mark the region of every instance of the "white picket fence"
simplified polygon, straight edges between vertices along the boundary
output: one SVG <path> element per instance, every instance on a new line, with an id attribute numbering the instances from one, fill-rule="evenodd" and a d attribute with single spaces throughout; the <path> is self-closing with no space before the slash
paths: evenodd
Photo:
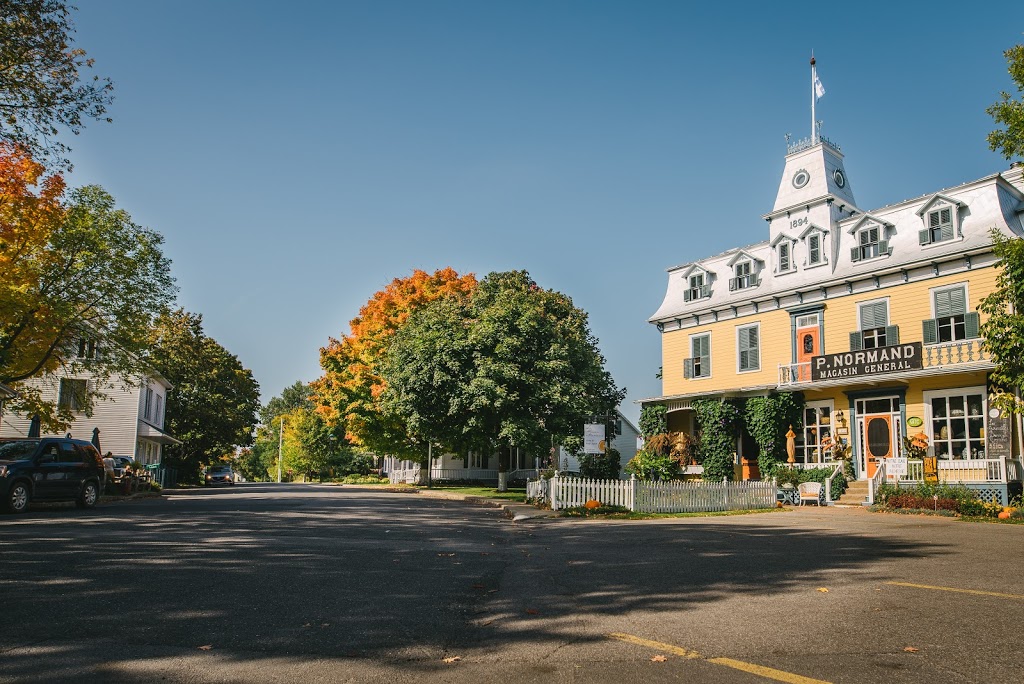
<path id="1" fill-rule="evenodd" d="M 776 504 L 777 485 L 772 481 L 720 482 L 692 482 L 676 481 L 658 482 L 636 480 L 602 480 L 556 476 L 548 480 L 528 481 L 527 486 L 527 498 L 549 504 L 553 510 L 583 506 L 588 500 L 595 500 L 604 505 L 620 506 L 636 512 L 666 513 L 685 512 L 703 512 L 773 508 Z"/>

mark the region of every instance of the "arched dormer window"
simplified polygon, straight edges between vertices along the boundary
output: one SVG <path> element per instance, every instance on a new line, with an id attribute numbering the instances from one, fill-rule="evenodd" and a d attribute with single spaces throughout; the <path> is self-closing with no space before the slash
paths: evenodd
<path id="1" fill-rule="evenodd" d="M 763 261 L 745 251 L 741 250 L 730 259 L 728 263 L 733 268 L 733 276 L 728 283 L 730 291 L 744 290 L 756 287 L 760 284 L 759 270 Z"/>
<path id="2" fill-rule="evenodd" d="M 806 257 L 804 263 L 805 268 L 810 268 L 828 263 L 828 257 L 825 250 L 825 239 L 828 234 L 825 229 L 812 223 L 808 228 L 801 233 L 800 238 L 804 244 L 804 249 Z"/>
<path id="3" fill-rule="evenodd" d="M 780 234 L 772 241 L 771 246 L 774 250 L 775 266 L 775 274 L 784 274 L 796 271 L 796 263 L 794 249 L 796 241 L 787 235 Z"/>
<path id="4" fill-rule="evenodd" d="M 890 252 L 889 241 L 889 231 L 893 228 L 892 224 L 865 213 L 861 218 L 848 229 L 854 241 L 851 250 L 851 261 L 856 262 L 889 256 Z"/>
<path id="5" fill-rule="evenodd" d="M 686 285 L 684 292 L 684 301 L 688 302 L 708 298 L 711 294 L 710 286 L 713 279 L 713 273 L 698 265 L 694 265 L 682 274 Z"/>

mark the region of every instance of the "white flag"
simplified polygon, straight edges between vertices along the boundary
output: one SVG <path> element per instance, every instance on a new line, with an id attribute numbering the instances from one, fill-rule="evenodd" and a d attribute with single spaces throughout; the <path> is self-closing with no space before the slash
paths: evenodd
<path id="1" fill-rule="evenodd" d="M 813 82 L 816 98 L 821 98 L 825 94 L 825 90 L 819 78 L 815 74 L 814 82 Z"/>

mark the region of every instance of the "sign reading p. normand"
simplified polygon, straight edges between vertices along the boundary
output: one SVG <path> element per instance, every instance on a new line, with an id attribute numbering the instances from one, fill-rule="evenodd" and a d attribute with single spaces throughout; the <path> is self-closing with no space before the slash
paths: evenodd
<path id="1" fill-rule="evenodd" d="M 909 343 L 864 350 L 851 351 L 812 357 L 811 362 L 811 381 L 879 375 L 923 368 L 923 346 L 921 342 Z"/>

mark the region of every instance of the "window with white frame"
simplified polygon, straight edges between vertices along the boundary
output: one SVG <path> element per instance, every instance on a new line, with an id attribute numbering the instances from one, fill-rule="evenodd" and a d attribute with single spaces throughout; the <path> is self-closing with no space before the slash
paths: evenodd
<path id="1" fill-rule="evenodd" d="M 147 387 L 144 391 L 143 417 L 147 420 L 151 420 L 153 399 L 154 393 L 152 388 Z"/>
<path id="2" fill-rule="evenodd" d="M 851 257 L 853 261 L 858 261 L 870 259 L 888 254 L 888 241 L 881 238 L 881 228 L 877 225 L 871 225 L 857 232 L 857 246 L 852 248 Z"/>
<path id="3" fill-rule="evenodd" d="M 930 417 L 930 440 L 935 456 L 941 459 L 985 459 L 985 436 L 987 405 L 985 387 L 975 387 L 960 389 L 925 392 L 925 401 Z"/>
<path id="4" fill-rule="evenodd" d="M 815 233 L 808 236 L 807 240 L 808 250 L 808 265 L 816 265 L 822 263 L 821 238 L 821 234 Z"/>
<path id="5" fill-rule="evenodd" d="M 919 232 L 919 240 L 922 245 L 950 240 L 955 237 L 953 207 L 946 206 L 937 208 L 927 213 L 925 217 L 926 227 Z"/>
<path id="6" fill-rule="evenodd" d="M 706 378 L 711 376 L 710 349 L 710 333 L 702 334 L 690 336 L 691 356 L 692 357 L 684 360 L 684 379 Z"/>
<path id="7" fill-rule="evenodd" d="M 685 292 L 684 300 L 691 301 L 708 297 L 709 295 L 705 274 L 702 272 L 697 272 L 690 275 L 688 281 L 689 287 Z"/>
<path id="8" fill-rule="evenodd" d="M 759 342 L 759 326 L 755 324 L 737 328 L 738 371 L 742 372 L 760 370 Z"/>
<path id="9" fill-rule="evenodd" d="M 802 436 L 802 444 L 798 446 L 804 463 L 821 463 L 825 461 L 826 455 L 822 449 L 822 441 L 832 440 L 832 427 L 831 423 L 834 405 L 832 400 L 814 401 L 805 403 Z"/>
<path id="10" fill-rule="evenodd" d="M 163 396 L 157 393 L 156 397 L 155 410 L 153 420 L 154 424 L 162 428 L 163 420 Z"/>
<path id="11" fill-rule="evenodd" d="M 932 290 L 932 299 L 934 318 L 923 321 L 923 336 L 925 344 L 946 343 L 978 338 L 980 334 L 980 318 L 977 312 L 967 310 L 967 290 L 965 284 Z"/>
<path id="12" fill-rule="evenodd" d="M 792 254 L 792 248 L 791 243 L 787 241 L 784 241 L 779 243 L 777 247 L 778 263 L 778 272 L 787 272 L 791 271 L 793 267 Z"/>
<path id="13" fill-rule="evenodd" d="M 730 281 L 730 290 L 739 290 L 757 286 L 759 284 L 756 276 L 752 270 L 752 263 L 748 260 L 737 262 L 734 266 L 734 277 Z"/>
<path id="14" fill-rule="evenodd" d="M 850 338 L 850 350 L 871 349 L 899 343 L 898 326 L 890 326 L 888 320 L 888 299 L 882 299 L 858 304 L 859 330 L 851 333 Z"/>

